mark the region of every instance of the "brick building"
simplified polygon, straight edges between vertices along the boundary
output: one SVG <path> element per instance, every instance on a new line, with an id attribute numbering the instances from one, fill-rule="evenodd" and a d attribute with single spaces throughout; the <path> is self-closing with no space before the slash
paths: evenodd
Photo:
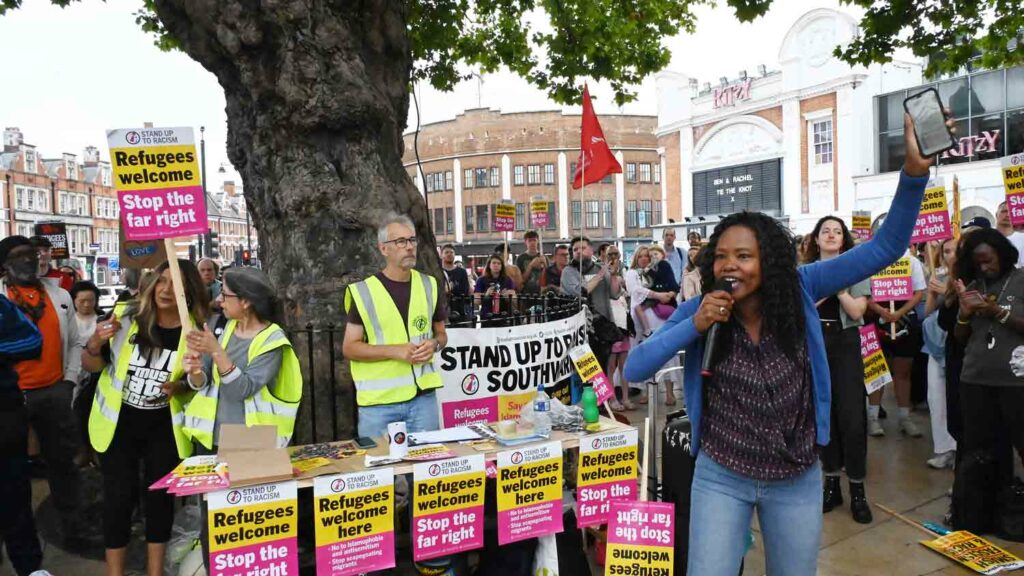
<path id="1" fill-rule="evenodd" d="M 739 210 L 763 211 L 782 219 L 797 233 L 809 232 L 820 217 L 832 213 L 848 219 L 857 204 L 853 176 L 873 172 L 875 157 L 861 144 L 872 139 L 874 96 L 918 84 L 922 72 L 920 64 L 895 61 L 889 64 L 853 68 L 832 56 L 834 46 L 847 43 L 857 32 L 856 21 L 847 13 L 831 9 L 817 9 L 807 12 L 792 25 L 779 48 L 777 64 L 760 66 L 756 72 L 741 72 L 738 78 L 722 77 L 714 84 L 669 71 L 658 76 L 659 104 L 657 139 L 666 159 L 667 216 L 681 222 L 681 227 L 709 234 L 720 217 Z"/>
<path id="2" fill-rule="evenodd" d="M 494 207 L 504 199 L 513 201 L 516 209 L 515 232 L 511 233 L 513 253 L 522 251 L 522 235 L 530 226 L 529 203 L 534 196 L 543 196 L 549 203 L 549 225 L 540 233 L 548 252 L 553 241 L 565 241 L 582 231 L 595 242 L 618 240 L 627 249 L 641 240 L 650 241 L 649 225 L 662 222 L 665 191 L 662 162 L 654 133 L 655 117 L 605 114 L 599 117 L 609 145 L 623 168 L 623 174 L 610 176 L 585 188 L 585 195 L 571 187 L 579 151 L 581 116 L 554 111 L 507 113 L 486 109 L 471 109 L 450 120 L 422 126 L 417 142 L 421 169 L 418 175 L 413 132 L 405 135 L 404 165 L 426 199 L 437 243 L 453 243 L 459 255 L 488 255 L 503 239 L 503 233 L 493 231 Z"/>

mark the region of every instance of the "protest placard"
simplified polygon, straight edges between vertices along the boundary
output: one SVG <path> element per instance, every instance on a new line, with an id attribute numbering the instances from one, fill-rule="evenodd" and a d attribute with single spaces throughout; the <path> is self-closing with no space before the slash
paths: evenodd
<path id="1" fill-rule="evenodd" d="M 610 506 L 605 563 L 605 573 L 622 575 L 631 574 L 662 574 L 672 576 L 674 567 L 674 502 L 613 501 Z"/>
<path id="2" fill-rule="evenodd" d="M 515 204 L 510 200 L 501 200 L 503 201 L 495 206 L 493 230 L 497 232 L 510 232 L 515 230 Z"/>
<path id="3" fill-rule="evenodd" d="M 1003 157 L 1001 164 L 1003 180 L 1005 190 L 1007 206 L 1011 222 L 1013 226 L 1024 225 L 1024 153 Z"/>
<path id="4" fill-rule="evenodd" d="M 497 506 L 498 516 L 498 537 L 499 545 L 561 532 L 563 528 L 562 519 L 562 450 L 560 442 L 556 441 L 514 450 L 498 452 Z"/>
<path id="5" fill-rule="evenodd" d="M 122 227 L 128 240 L 137 241 L 169 238 L 206 233 L 209 228 L 198 160 L 192 127 L 146 128 L 108 130 L 107 135 L 111 156 L 115 187 L 118 191 Z"/>
<path id="6" fill-rule="evenodd" d="M 297 487 L 294 480 L 280 483 L 257 485 L 211 493 L 208 500 L 209 507 L 208 520 L 211 576 L 247 576 L 253 574 L 298 574 L 299 563 L 297 549 Z"/>
<path id="7" fill-rule="evenodd" d="M 1024 561 L 1005 551 L 994 544 L 968 531 L 956 531 L 933 540 L 921 541 L 923 545 L 981 574 L 989 575 L 1004 571 L 1011 571 L 1024 568 Z"/>
<path id="8" fill-rule="evenodd" d="M 120 264 L 122 268 L 150 269 L 155 268 L 168 259 L 164 241 L 160 240 L 136 241 L 127 241 L 123 227 L 119 227 L 119 240 Z"/>
<path id="9" fill-rule="evenodd" d="M 605 402 L 614 397 L 614 388 L 611 382 L 601 367 L 599 362 L 587 343 L 584 343 L 568 351 L 581 380 L 592 385 L 599 404 Z"/>
<path id="10" fill-rule="evenodd" d="M 316 563 L 317 576 L 345 576 L 392 568 L 395 566 L 394 508 L 394 476 L 392 467 L 347 474 L 320 476 L 314 478 Z"/>
<path id="11" fill-rule="evenodd" d="M 868 211 L 854 211 L 852 217 L 851 233 L 855 239 L 868 240 L 871 238 L 871 213 Z"/>
<path id="12" fill-rule="evenodd" d="M 607 523 L 611 502 L 615 500 L 636 500 L 638 488 L 637 473 L 637 453 L 638 431 L 633 429 L 623 432 L 613 433 L 581 439 L 580 443 L 577 485 L 577 512 L 578 526 L 582 527 Z"/>
<path id="13" fill-rule="evenodd" d="M 412 540 L 414 560 L 419 561 L 484 547 L 483 531 L 485 482 L 484 454 L 470 456 L 414 465 L 413 475 L 414 483 Z"/>
<path id="14" fill-rule="evenodd" d="M 533 228 L 540 229 L 547 227 L 549 225 L 548 202 L 545 200 L 535 200 L 530 202 L 530 210 L 531 220 Z"/>
<path id="15" fill-rule="evenodd" d="M 34 225 L 33 230 L 34 235 L 44 237 L 48 239 L 52 245 L 52 249 L 51 254 L 53 259 L 65 259 L 70 257 L 66 225 L 64 222 L 39 222 Z"/>
<path id="16" fill-rule="evenodd" d="M 892 264 L 871 277 L 871 287 L 872 299 L 878 302 L 884 302 L 910 299 L 913 295 L 911 280 L 912 269 L 909 256 L 904 256 Z"/>
<path id="17" fill-rule="evenodd" d="M 892 377 L 880 344 L 877 327 L 873 324 L 860 326 L 860 340 L 864 371 L 864 381 L 867 393 L 870 394 L 892 382 Z"/>
<path id="18" fill-rule="evenodd" d="M 943 183 L 940 178 L 930 187 L 925 190 L 921 206 L 912 236 L 911 243 L 917 244 L 923 242 L 945 240 L 953 236 L 946 196 L 946 191 Z"/>
<path id="19" fill-rule="evenodd" d="M 449 328 L 447 346 L 434 356 L 434 368 L 441 376 L 444 386 L 437 392 L 441 423 L 445 428 L 477 422 L 492 422 L 517 418 L 523 405 L 532 401 L 539 383 L 543 383 L 546 391 L 554 399 L 568 401 L 568 381 L 574 369 L 568 351 L 585 340 L 586 334 L 585 311 L 568 318 L 544 323 L 499 328 Z"/>

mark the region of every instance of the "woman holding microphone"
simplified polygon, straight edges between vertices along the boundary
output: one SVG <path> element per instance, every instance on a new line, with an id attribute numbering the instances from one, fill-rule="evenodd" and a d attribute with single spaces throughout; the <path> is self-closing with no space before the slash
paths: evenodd
<path id="1" fill-rule="evenodd" d="M 763 535 L 768 575 L 802 576 L 815 574 L 822 522 L 822 478 L 816 450 L 830 440 L 831 388 L 828 362 L 816 302 L 872 275 L 900 257 L 910 239 L 933 161 L 919 154 L 912 121 L 905 117 L 906 159 L 892 206 L 874 239 L 837 257 L 798 268 L 789 233 L 780 223 L 765 214 L 741 212 L 727 217 L 717 225 L 701 263 L 702 296 L 683 303 L 661 329 L 629 356 L 625 376 L 632 381 L 644 381 L 681 349 L 686 349 L 685 393 L 692 426 L 691 450 L 698 457 L 693 483 L 688 573 L 706 576 L 735 576 L 741 563 L 752 514 L 756 508 Z M 705 348 L 704 335 L 720 323 L 721 337 L 706 344 L 713 346 L 709 373 L 702 375 L 701 366 Z"/>

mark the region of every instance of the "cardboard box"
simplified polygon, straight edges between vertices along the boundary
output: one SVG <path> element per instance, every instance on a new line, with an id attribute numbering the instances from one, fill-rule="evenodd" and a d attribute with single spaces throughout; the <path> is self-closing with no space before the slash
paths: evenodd
<path id="1" fill-rule="evenodd" d="M 230 486 L 235 487 L 261 484 L 291 479 L 293 472 L 287 449 L 276 447 L 277 441 L 275 426 L 256 426 L 248 427 L 242 424 L 221 425 L 218 449 L 218 460 L 227 463 Z"/>

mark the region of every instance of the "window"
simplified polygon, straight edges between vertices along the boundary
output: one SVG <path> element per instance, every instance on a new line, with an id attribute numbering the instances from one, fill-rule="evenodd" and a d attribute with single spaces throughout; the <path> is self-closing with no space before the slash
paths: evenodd
<path id="1" fill-rule="evenodd" d="M 102 285 L 106 284 L 106 274 L 107 266 L 95 266 L 96 277 L 96 281 L 98 285 Z"/>
<path id="2" fill-rule="evenodd" d="M 437 208 L 432 212 L 434 212 L 433 221 L 433 227 L 435 235 L 439 235 L 443 234 L 444 230 L 444 208 Z"/>
<path id="3" fill-rule="evenodd" d="M 516 165 L 514 168 L 514 179 L 513 184 L 517 186 L 521 186 L 525 184 L 524 169 L 524 165 Z"/>
<path id="4" fill-rule="evenodd" d="M 568 173 L 568 179 L 571 184 L 574 181 L 577 168 L 577 162 L 570 162 L 570 169 Z"/>
<path id="5" fill-rule="evenodd" d="M 644 228 L 656 223 L 652 221 L 651 200 L 642 200 L 640 203 L 640 211 L 639 226 Z"/>
<path id="6" fill-rule="evenodd" d="M 427 174 L 425 177 L 425 181 L 424 185 L 426 193 L 430 193 L 434 191 L 434 183 L 433 174 Z"/>
<path id="7" fill-rule="evenodd" d="M 475 186 L 479 188 L 489 186 L 489 173 L 487 168 L 476 168 L 475 171 Z"/>
<path id="8" fill-rule="evenodd" d="M 22 223 L 20 222 L 16 224 L 17 234 L 27 237 L 30 237 L 34 235 L 34 227 L 32 223 Z"/>
<path id="9" fill-rule="evenodd" d="M 637 163 L 626 163 L 626 181 L 630 183 L 635 183 L 637 180 Z"/>
<path id="10" fill-rule="evenodd" d="M 498 187 L 501 185 L 500 180 L 500 171 L 498 167 L 490 167 L 490 187 Z"/>
<path id="11" fill-rule="evenodd" d="M 639 181 L 642 183 L 651 183 L 651 163 L 641 163 L 639 166 Z"/>
<path id="12" fill-rule="evenodd" d="M 627 202 L 627 227 L 632 228 L 637 228 L 637 204 L 635 200 L 631 200 Z"/>
<path id="13" fill-rule="evenodd" d="M 465 233 L 472 233 L 474 230 L 474 208 L 471 206 L 467 206 L 463 209 L 465 214 L 464 221 Z"/>
<path id="14" fill-rule="evenodd" d="M 580 201 L 572 201 L 572 228 L 577 231 L 581 226 L 581 206 Z"/>
<path id="15" fill-rule="evenodd" d="M 544 164 L 544 184 L 549 185 L 555 183 L 555 168 L 554 164 Z"/>
<path id="16" fill-rule="evenodd" d="M 662 202 L 659 200 L 653 202 L 654 210 L 653 223 L 658 224 L 662 223 Z"/>
<path id="17" fill-rule="evenodd" d="M 549 230 L 556 230 L 556 219 L 557 215 L 556 202 L 550 201 L 548 204 L 548 223 L 546 229 Z"/>
<path id="18" fill-rule="evenodd" d="M 536 185 L 541 184 L 540 165 L 528 165 L 528 185 Z"/>
<path id="19" fill-rule="evenodd" d="M 36 154 L 34 149 L 24 149 L 24 155 L 25 171 L 31 173 L 37 173 L 37 159 Z"/>
<path id="20" fill-rule="evenodd" d="M 445 190 L 453 190 L 453 171 L 445 171 Z"/>
<path id="21" fill-rule="evenodd" d="M 487 232 L 489 229 L 488 205 L 479 205 L 476 207 L 477 225 L 477 232 Z"/>
<path id="22" fill-rule="evenodd" d="M 832 119 L 827 119 L 814 122 L 812 130 L 813 134 L 813 145 L 815 164 L 818 165 L 831 164 L 833 160 L 833 148 Z"/>
<path id="23" fill-rule="evenodd" d="M 473 188 L 474 179 L 473 178 L 473 169 L 464 169 L 464 183 L 463 187 L 468 189 L 469 188 Z"/>
<path id="24" fill-rule="evenodd" d="M 67 161 L 66 164 L 67 179 L 72 180 L 77 180 L 77 167 L 73 161 Z"/>
<path id="25" fill-rule="evenodd" d="M 108 166 L 103 166 L 101 169 L 101 181 L 102 185 L 108 187 L 112 185 L 112 169 Z"/>
<path id="26" fill-rule="evenodd" d="M 601 183 L 605 184 L 609 184 L 613 183 L 613 178 L 612 174 L 607 174 L 601 181 Z"/>
<path id="27" fill-rule="evenodd" d="M 661 168 L 660 163 L 654 163 L 653 168 L 653 181 L 656 185 L 661 183 Z"/>
<path id="28" fill-rule="evenodd" d="M 445 210 L 445 222 L 446 220 L 445 229 L 447 234 L 454 234 L 454 208 L 448 206 Z"/>
<path id="29" fill-rule="evenodd" d="M 526 204 L 522 203 L 517 203 L 515 207 L 515 230 L 524 230 L 527 228 L 526 223 Z"/>
<path id="30" fill-rule="evenodd" d="M 586 201 L 586 228 L 591 229 L 598 228 L 600 224 L 599 219 L 599 211 L 600 203 L 596 200 L 591 201 Z"/>
<path id="31" fill-rule="evenodd" d="M 610 200 L 603 200 L 602 219 L 602 228 L 612 228 L 613 214 L 612 216 L 613 208 L 613 202 Z"/>

